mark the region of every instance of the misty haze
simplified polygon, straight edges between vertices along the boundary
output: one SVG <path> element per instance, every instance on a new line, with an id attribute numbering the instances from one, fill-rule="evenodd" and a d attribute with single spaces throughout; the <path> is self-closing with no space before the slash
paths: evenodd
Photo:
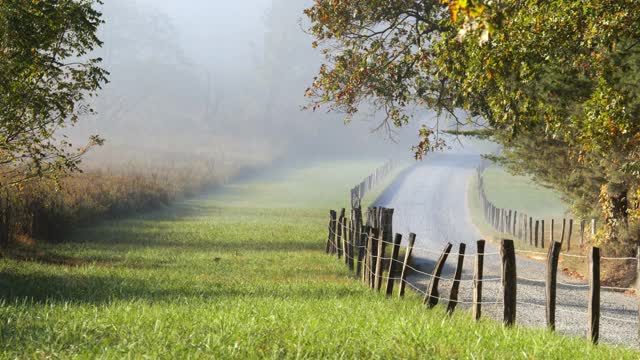
<path id="1" fill-rule="evenodd" d="M 525 2 L 462 1 L 212 0 L 0 0 L 0 358 L 241 358 L 638 358 L 640 230 L 640 86 L 640 6 L 635 1 Z"/>

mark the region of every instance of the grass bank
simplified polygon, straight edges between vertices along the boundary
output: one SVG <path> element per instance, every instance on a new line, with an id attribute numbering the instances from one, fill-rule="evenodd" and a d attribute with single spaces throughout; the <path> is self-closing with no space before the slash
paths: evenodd
<path id="1" fill-rule="evenodd" d="M 496 206 L 525 212 L 531 216 L 538 218 L 562 218 L 566 213 L 568 208 L 566 204 L 562 202 L 559 195 L 552 190 L 535 184 L 530 178 L 523 176 L 515 176 L 510 174 L 502 168 L 496 167 L 489 167 L 483 173 L 486 195 Z"/>
<path id="2" fill-rule="evenodd" d="M 376 296 L 352 278 L 341 262 L 324 254 L 328 209 L 346 205 L 348 189 L 380 164 L 375 162 L 314 163 L 305 168 L 274 173 L 270 178 L 230 185 L 199 200 L 183 201 L 162 210 L 124 220 L 109 221 L 76 232 L 73 242 L 43 247 L 37 261 L 0 258 L 0 357 L 9 358 L 343 358 L 637 358 L 637 352 L 606 346 L 593 346 L 582 340 L 560 336 L 546 331 L 519 328 L 508 330 L 490 320 L 475 323 L 462 311 L 449 318 L 442 309 L 426 310 L 418 297 L 411 295 L 403 301 Z"/>
<path id="3" fill-rule="evenodd" d="M 572 216 L 567 213 L 567 205 L 561 201 L 559 195 L 549 189 L 536 185 L 527 177 L 511 175 L 504 170 L 496 167 L 488 167 L 483 174 L 485 190 L 488 199 L 499 207 L 516 210 L 520 213 L 524 212 L 532 218 L 534 226 L 536 220 L 545 220 L 545 244 L 549 245 L 551 237 L 551 220 L 555 219 L 554 234 L 554 239 L 558 241 L 562 238 L 562 224 L 563 218 L 567 218 L 565 239 L 562 252 L 567 252 L 566 240 L 569 229 L 569 220 Z M 503 238 L 512 238 L 513 235 L 497 232 L 488 224 L 484 218 L 482 206 L 477 190 L 477 179 L 473 176 L 468 189 L 468 202 L 472 221 L 481 232 L 486 239 L 496 241 Z M 602 282 L 609 286 L 629 287 L 635 279 L 635 262 L 630 261 L 603 262 L 601 273 Z M 588 271 L 586 259 L 571 257 L 560 257 L 559 269 L 567 275 L 576 278 L 585 279 Z M 570 254 L 584 254 L 591 247 L 589 222 L 586 223 L 583 243 L 581 245 L 580 226 L 580 219 L 574 219 L 572 231 Z M 527 242 L 515 241 L 516 247 L 525 250 L 547 251 L 533 246 Z"/>

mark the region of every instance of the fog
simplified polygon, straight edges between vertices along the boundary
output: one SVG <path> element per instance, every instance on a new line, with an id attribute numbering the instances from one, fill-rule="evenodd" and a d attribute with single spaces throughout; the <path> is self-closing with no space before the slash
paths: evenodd
<path id="1" fill-rule="evenodd" d="M 93 103 L 98 115 L 86 116 L 71 132 L 73 139 L 81 139 L 90 134 L 100 134 L 107 143 L 93 154 L 96 159 L 120 161 L 124 158 L 148 159 L 155 157 L 164 158 L 166 153 L 193 154 L 214 154 L 231 159 L 237 158 L 271 162 L 326 158 L 411 157 L 410 145 L 417 143 L 417 126 L 433 117 L 427 112 L 410 126 L 395 133 L 392 140 L 388 133 L 370 131 L 379 124 L 381 117 L 365 112 L 348 125 L 343 124 L 343 115 L 320 110 L 315 112 L 300 110 L 306 102 L 304 91 L 310 84 L 322 61 L 319 51 L 311 48 L 311 37 L 303 31 L 305 24 L 302 11 L 311 1 L 287 0 L 256 0 L 239 2 L 215 0 L 108 0 L 102 7 L 105 23 L 98 34 L 105 44 L 96 53 L 104 59 L 103 65 L 110 73 L 110 80 Z"/>

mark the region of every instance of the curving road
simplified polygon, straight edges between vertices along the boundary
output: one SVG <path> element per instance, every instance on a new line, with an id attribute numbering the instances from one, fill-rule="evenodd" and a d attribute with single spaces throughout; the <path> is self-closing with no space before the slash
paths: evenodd
<path id="1" fill-rule="evenodd" d="M 471 221 L 467 204 L 468 185 L 480 160 L 479 154 L 460 153 L 456 154 L 437 154 L 403 172 L 383 193 L 376 205 L 394 209 L 393 231 L 404 234 L 411 232 L 417 233 L 414 265 L 420 270 L 429 273 L 447 242 L 454 244 L 452 252 L 457 253 L 458 243 L 463 242 L 467 244 L 467 253 L 476 253 L 475 241 L 483 237 Z M 600 323 L 600 341 L 604 342 L 634 346 L 638 345 L 638 301 L 635 296 L 612 291 L 603 291 L 601 295 L 602 317 Z M 518 255 L 517 260 L 518 285 L 517 294 L 517 324 L 535 327 L 545 327 L 545 312 L 544 263 Z M 588 288 L 586 284 L 559 274 L 558 279 L 557 301 L 556 331 L 572 335 L 585 336 L 587 331 L 587 302 Z M 471 302 L 473 256 L 465 257 L 463 280 L 460 285 L 459 301 Z M 501 290 L 499 281 L 488 281 L 483 284 L 483 302 L 491 303 L 500 302 Z M 501 275 L 498 255 L 486 255 L 485 260 L 485 278 L 497 278 Z M 485 304 L 481 314 L 498 319 L 502 318 L 502 307 L 498 304 Z M 426 275 L 414 274 L 409 280 L 419 289 L 424 290 L 428 282 Z M 457 256 L 450 256 L 442 278 L 452 278 Z M 451 281 L 441 281 L 440 288 L 441 303 L 447 303 Z M 499 250 L 488 242 L 485 252 L 495 254 Z M 457 308 L 469 308 L 469 304 L 461 303 Z"/>

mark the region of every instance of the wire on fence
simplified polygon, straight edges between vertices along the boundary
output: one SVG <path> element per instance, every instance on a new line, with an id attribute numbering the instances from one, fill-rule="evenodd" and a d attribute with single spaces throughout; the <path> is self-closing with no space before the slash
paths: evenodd
<path id="1" fill-rule="evenodd" d="M 499 300 L 498 287 L 496 287 L 496 292 L 494 295 L 495 301 L 485 301 L 477 302 L 457 299 L 455 300 L 442 296 L 435 296 L 439 300 L 449 302 L 454 302 L 460 304 L 501 305 L 504 303 Z M 409 281 L 401 277 L 390 277 L 388 276 L 383 279 L 403 282 L 423 296 L 428 294 L 423 290 Z M 639 323 L 637 319 L 627 319 L 603 315 L 600 315 L 601 318 L 611 321 L 635 324 Z M 438 278 L 445 281 L 453 281 L 456 279 L 436 276 L 432 274 L 421 271 L 410 265 L 406 265 L 408 268 L 417 273 L 425 275 L 431 278 Z M 576 314 L 582 316 L 588 316 L 587 312 L 573 310 L 558 306 L 557 311 L 567 313 Z M 528 306 L 534 306 L 547 309 L 545 305 L 519 300 L 517 304 Z M 634 288 L 612 287 L 604 286 L 600 289 L 623 290 L 635 290 Z M 546 281 L 539 279 L 533 279 L 520 276 L 517 279 L 541 283 Z M 562 285 L 578 287 L 588 287 L 588 284 L 573 284 L 558 282 L 558 284 Z M 500 277 L 495 277 L 491 278 L 484 278 L 477 281 L 485 282 L 502 280 Z M 391 257 L 381 257 L 381 260 L 385 260 L 394 261 L 398 263 L 405 264 L 403 262 Z M 368 263 L 364 263 L 364 268 L 367 273 L 372 274 L 372 269 Z M 474 281 L 474 279 L 460 279 L 461 282 Z M 345 253 L 344 256 L 349 258 L 354 259 Z"/>
<path id="2" fill-rule="evenodd" d="M 357 235 L 355 236 L 365 235 L 369 238 L 391 245 L 395 245 L 394 243 L 379 237 L 374 237 L 365 232 L 358 231 L 351 225 L 346 228 Z M 617 261 L 637 261 L 637 257 L 601 257 L 602 260 Z M 415 246 L 413 246 L 414 251 L 418 250 L 424 252 L 440 255 L 443 251 Z M 545 252 L 528 250 L 516 250 L 516 254 L 531 254 L 545 256 L 549 255 Z M 466 253 L 461 255 L 465 257 L 474 257 L 477 255 L 491 256 L 501 254 L 498 252 L 485 252 L 483 253 Z M 587 259 L 586 255 L 573 254 L 567 253 L 560 253 L 561 256 Z M 339 235 L 332 229 L 330 229 L 330 233 L 335 236 Z M 459 253 L 449 253 L 450 256 L 459 256 Z M 365 248 L 365 246 L 361 246 L 353 245 L 358 248 Z M 341 237 L 345 235 L 342 233 Z"/>
<path id="3" fill-rule="evenodd" d="M 334 228 L 330 226 L 329 230 L 334 240 L 333 247 L 345 246 L 344 242 L 340 244 L 337 240 L 339 235 L 342 241 L 347 241 L 347 236 L 352 236 L 349 246 L 353 251 L 344 252 L 345 260 L 365 260 L 360 255 L 352 256 L 369 247 L 354 239 L 361 239 L 362 235 L 371 240 L 375 240 L 382 244 L 397 246 L 397 244 L 381 237 L 375 237 L 350 223 L 346 224 L 342 222 Z M 392 257 L 373 255 L 373 259 L 400 264 L 416 274 L 422 275 L 432 280 L 437 279 L 444 281 L 473 282 L 486 282 L 501 281 L 502 277 L 486 277 L 482 279 L 466 278 L 457 279 L 439 276 L 421 270 Z M 495 286 L 494 301 L 485 301 L 477 302 L 459 299 L 453 300 L 443 296 L 434 296 L 439 300 L 461 304 L 473 304 L 496 305 L 504 304 L 500 299 L 500 286 Z M 392 280 L 405 284 L 422 295 L 427 295 L 426 291 L 421 289 L 402 276 L 392 276 L 388 273 L 383 279 L 387 281 Z M 501 254 L 498 252 L 484 252 L 480 253 L 449 253 L 450 256 L 474 257 L 478 255 L 490 256 Z M 603 315 L 599 315 L 603 319 L 618 322 L 638 324 L 638 319 L 628 319 Z M 423 247 L 413 246 L 412 250 L 438 255 L 442 255 L 442 250 Z M 373 264 L 369 261 L 362 261 L 362 270 L 367 275 L 374 275 Z M 556 311 L 584 316 L 590 315 L 586 312 L 578 311 L 559 306 Z M 569 283 L 557 281 L 557 285 L 579 288 L 589 288 L 590 284 L 578 283 Z M 602 260 L 617 261 L 637 261 L 637 257 L 601 257 Z M 600 290 L 628 291 L 637 290 L 630 287 L 600 286 Z M 528 250 L 517 250 L 516 254 L 532 254 L 547 257 L 547 252 Z M 528 301 L 516 301 L 517 305 L 534 306 L 547 309 L 545 305 Z M 516 280 L 534 282 L 540 284 L 546 284 L 545 280 L 518 276 Z M 560 256 L 586 259 L 587 256 L 578 254 L 560 253 Z M 334 229 L 345 229 L 338 233 Z"/>

